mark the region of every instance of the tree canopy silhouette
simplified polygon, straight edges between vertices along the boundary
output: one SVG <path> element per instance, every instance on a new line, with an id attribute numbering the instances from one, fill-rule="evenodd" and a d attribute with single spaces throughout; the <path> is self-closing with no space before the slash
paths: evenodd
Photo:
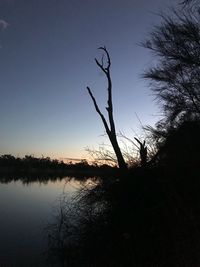
<path id="1" fill-rule="evenodd" d="M 170 126 L 175 126 L 187 120 L 195 120 L 200 118 L 200 26 L 199 22 L 200 14 L 187 6 L 180 12 L 178 11 L 174 11 L 172 16 L 162 15 L 162 21 L 161 25 L 155 27 L 150 36 L 143 44 L 143 46 L 151 50 L 157 59 L 157 63 L 145 72 L 144 77 L 151 81 L 150 85 L 158 100 L 161 104 L 164 114 L 164 119 L 157 124 L 165 129 Z"/>
<path id="2" fill-rule="evenodd" d="M 184 0 L 179 3 L 185 6 L 191 4 L 195 4 L 199 2 L 199 0 Z"/>
<path id="3" fill-rule="evenodd" d="M 117 158 L 119 168 L 123 170 L 127 170 L 127 166 L 124 159 L 118 143 L 116 134 L 114 118 L 113 117 L 113 113 L 112 92 L 112 82 L 110 72 L 111 63 L 110 56 L 106 48 L 107 47 L 101 47 L 98 49 L 103 50 L 106 56 L 107 60 L 107 62 L 105 66 L 103 55 L 100 63 L 95 57 L 95 61 L 97 65 L 103 72 L 106 77 L 107 81 L 108 100 L 107 101 L 108 107 L 107 105 L 106 109 L 108 113 L 109 122 L 107 122 L 103 114 L 100 110 L 95 98 L 90 88 L 91 87 L 87 87 L 88 92 L 93 102 L 94 106 L 102 121 L 104 125 L 105 129 L 113 148 Z"/>

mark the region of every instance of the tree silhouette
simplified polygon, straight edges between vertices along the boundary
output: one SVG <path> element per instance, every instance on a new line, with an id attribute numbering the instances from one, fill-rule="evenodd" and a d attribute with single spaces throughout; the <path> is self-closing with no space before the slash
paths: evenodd
<path id="1" fill-rule="evenodd" d="M 107 63 L 105 66 L 103 55 L 102 57 L 101 64 L 95 57 L 95 61 L 98 67 L 102 70 L 106 77 L 107 81 L 108 89 L 107 87 L 108 93 L 108 98 L 107 102 L 108 106 L 107 105 L 106 109 L 108 113 L 109 122 L 107 122 L 103 114 L 100 110 L 95 98 L 92 93 L 91 88 L 87 87 L 88 92 L 92 100 L 97 113 L 99 114 L 104 125 L 105 129 L 113 148 L 117 158 L 119 168 L 123 170 L 127 170 L 127 166 L 124 159 L 118 143 L 116 134 L 114 118 L 113 119 L 113 114 L 112 93 L 112 82 L 110 72 L 111 63 L 110 56 L 106 48 L 105 47 L 101 47 L 98 49 L 103 50 L 104 54 L 105 53 L 107 59 Z"/>
<path id="2" fill-rule="evenodd" d="M 174 11 L 171 17 L 163 15 L 161 25 L 155 27 L 147 41 L 143 43 L 143 46 L 151 50 L 158 60 L 155 65 L 145 72 L 144 77 L 150 79 L 151 83 L 151 87 L 157 98 L 161 103 L 164 113 L 164 120 L 159 121 L 160 128 L 165 128 L 178 125 L 184 121 L 198 119 L 200 118 L 200 23 L 199 25 L 200 14 L 192 9 L 188 8 L 184 8 L 180 14 L 178 11 Z"/>
<path id="3" fill-rule="evenodd" d="M 179 3 L 183 5 L 184 5 L 184 6 L 192 4 L 195 4 L 199 2 L 199 0 L 184 0 Z"/>
<path id="4" fill-rule="evenodd" d="M 140 146 L 139 148 L 140 156 L 140 163 L 142 167 L 146 166 L 147 162 L 147 148 L 146 143 L 145 141 L 141 142 L 138 138 L 135 137 L 134 139 L 137 141 Z"/>
<path id="5" fill-rule="evenodd" d="M 158 155 L 159 160 L 160 164 L 165 165 L 168 170 L 172 169 L 177 172 L 184 171 L 189 171 L 191 176 L 195 174 L 195 173 L 199 173 L 199 168 L 200 160 L 199 156 L 200 146 L 199 136 L 200 136 L 200 121 L 187 121 L 189 122 L 184 122 L 175 129 L 171 129 L 168 133 L 165 140 L 160 148 Z"/>

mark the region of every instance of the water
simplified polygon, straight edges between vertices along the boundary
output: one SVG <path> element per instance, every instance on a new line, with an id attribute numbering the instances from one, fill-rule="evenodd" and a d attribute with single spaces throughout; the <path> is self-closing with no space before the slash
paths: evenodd
<path id="1" fill-rule="evenodd" d="M 46 234 L 44 229 L 47 224 L 53 222 L 55 213 L 61 195 L 65 194 L 67 198 L 73 197 L 82 184 L 74 179 L 69 181 L 68 177 L 61 180 L 51 181 L 46 181 L 45 183 L 33 182 L 26 184 L 19 180 L 6 183 L 0 183 L 0 266 L 6 267 L 31 266 L 48 266 L 45 260 L 46 257 L 44 252 L 47 250 L 47 241 Z"/>

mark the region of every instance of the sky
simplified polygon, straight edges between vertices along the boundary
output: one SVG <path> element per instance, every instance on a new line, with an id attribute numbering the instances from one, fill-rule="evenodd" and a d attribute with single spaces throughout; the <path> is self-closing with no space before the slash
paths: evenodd
<path id="1" fill-rule="evenodd" d="M 102 123 L 86 90 L 86 86 L 90 86 L 102 111 L 106 115 L 105 109 L 107 93 L 105 77 L 95 64 L 94 57 L 101 58 L 102 52 L 96 48 L 105 45 L 111 56 L 111 72 L 113 84 L 113 97 L 114 115 L 117 132 L 122 131 L 130 138 L 142 131 L 140 121 L 144 125 L 153 125 L 160 117 L 160 111 L 148 86 L 148 81 L 144 81 L 141 77 L 142 73 L 150 66 L 153 58 L 149 51 L 140 46 L 139 43 L 145 40 L 154 25 L 159 24 L 160 18 L 157 14 L 161 11 L 167 10 L 175 1 L 169 0 L 100 0 L 0 0 L 0 154 L 12 154 L 16 156 L 24 156 L 25 154 L 37 156 L 49 156 L 53 158 L 87 158 L 86 147 L 95 148 L 100 144 L 107 141 Z"/>

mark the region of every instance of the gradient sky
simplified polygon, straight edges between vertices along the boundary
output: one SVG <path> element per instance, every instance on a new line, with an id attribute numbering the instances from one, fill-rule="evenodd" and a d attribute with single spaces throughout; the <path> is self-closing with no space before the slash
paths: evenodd
<path id="1" fill-rule="evenodd" d="M 160 18 L 155 14 L 169 7 L 175 1 L 165 0 L 104 0 L 100 1 L 94 0 L 0 0 L 0 139 L 0 154 L 10 153 L 16 155 L 23 156 L 27 154 L 41 155 L 60 158 L 67 157 L 77 158 L 86 156 L 85 147 L 94 147 L 105 141 L 103 125 L 95 110 L 86 90 L 86 86 L 90 86 L 103 112 L 106 104 L 106 81 L 103 75 L 94 62 L 94 57 L 101 57 L 101 53 L 96 49 L 104 44 L 109 50 L 112 62 L 113 96 L 114 113 L 117 131 L 123 131 L 130 137 L 134 136 L 133 130 L 139 132 L 141 126 L 135 114 L 137 114 L 144 125 L 153 124 L 159 119 L 159 111 L 147 85 L 148 81 L 143 81 L 140 77 L 144 70 L 150 66 L 152 58 L 148 51 L 138 45 L 150 31 L 153 25 L 159 23 Z"/>

